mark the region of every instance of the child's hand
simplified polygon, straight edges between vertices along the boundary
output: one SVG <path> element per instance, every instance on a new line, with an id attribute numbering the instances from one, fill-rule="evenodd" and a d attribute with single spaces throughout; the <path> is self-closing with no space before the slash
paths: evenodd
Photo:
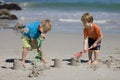
<path id="1" fill-rule="evenodd" d="M 85 48 L 83 51 L 85 53 L 89 50 Z"/>
<path id="2" fill-rule="evenodd" d="M 95 42 L 92 46 L 93 48 L 97 46 L 97 44 Z"/>
<path id="3" fill-rule="evenodd" d="M 37 50 L 37 52 L 40 52 L 41 54 L 42 50 L 42 49 L 38 47 Z"/>
<path id="4" fill-rule="evenodd" d="M 48 60 L 44 58 L 42 58 L 42 59 L 44 63 L 48 63 Z"/>
<path id="5" fill-rule="evenodd" d="M 91 49 L 97 46 L 97 44 L 95 43 L 88 49 Z"/>
<path id="6" fill-rule="evenodd" d="M 29 32 L 29 29 L 28 28 L 24 28 L 20 31 L 27 33 Z"/>
<path id="7" fill-rule="evenodd" d="M 41 36 L 40 37 L 44 39 L 45 39 L 45 34 L 41 34 Z"/>

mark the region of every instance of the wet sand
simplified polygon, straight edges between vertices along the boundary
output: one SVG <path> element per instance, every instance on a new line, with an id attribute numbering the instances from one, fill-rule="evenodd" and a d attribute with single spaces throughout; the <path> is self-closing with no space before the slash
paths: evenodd
<path id="1" fill-rule="evenodd" d="M 0 76 L 0 80 L 9 80 L 7 79 L 14 80 L 39 80 L 37 79 L 46 80 L 90 80 L 120 80 L 120 75 L 119 77 L 120 71 L 120 44 L 119 46 L 120 35 L 118 34 L 110 34 L 104 33 L 104 37 L 102 41 L 101 52 L 99 55 L 99 63 L 96 65 L 90 65 L 84 62 L 88 59 L 86 52 L 80 59 L 80 63 L 78 66 L 74 66 L 70 65 L 70 60 L 73 56 L 74 53 L 82 50 L 83 42 L 83 38 L 82 34 L 78 33 L 57 33 L 51 32 L 46 35 L 46 38 L 44 42 L 43 43 L 43 51 L 49 61 L 48 65 L 50 66 L 50 69 L 47 69 L 43 70 L 41 74 L 40 73 L 38 77 L 28 77 L 31 70 L 33 66 L 31 63 L 35 60 L 35 56 L 37 55 L 35 49 L 34 51 L 30 51 L 27 56 L 26 67 L 25 69 L 18 70 L 14 70 L 13 67 L 13 59 L 17 58 L 17 59 L 21 60 L 22 45 L 21 41 L 20 34 L 18 34 L 14 31 L 10 30 L 2 30 L 1 28 L 0 33 Z M 62 66 L 59 68 L 53 67 L 54 63 L 53 59 L 56 59 L 54 58 L 59 58 L 63 60 L 62 62 Z"/>

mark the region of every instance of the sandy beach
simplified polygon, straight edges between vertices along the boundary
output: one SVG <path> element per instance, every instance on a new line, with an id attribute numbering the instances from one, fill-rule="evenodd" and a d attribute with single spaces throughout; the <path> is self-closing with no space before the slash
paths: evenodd
<path id="1" fill-rule="evenodd" d="M 17 3 L 21 6 L 22 10 L 20 11 L 14 10 L 10 10 L 10 14 L 15 14 L 18 18 L 18 20 L 11 20 L 1 19 L 0 22 L 0 80 L 120 80 L 120 8 L 120 0 L 66 0 L 1 0 L 6 3 L 13 2 Z M 42 48 L 45 55 L 49 62 L 48 64 L 44 64 L 40 62 L 36 62 L 37 51 L 35 50 L 31 51 L 27 54 L 25 67 L 24 69 L 21 65 L 22 46 L 21 39 L 21 34 L 16 32 L 15 30 L 12 30 L 17 22 L 21 23 L 24 25 L 31 22 L 36 21 L 41 21 L 44 19 L 50 19 L 52 22 L 52 29 L 46 36 L 46 38 L 43 43 Z M 94 23 L 98 24 L 101 28 L 104 36 L 102 40 L 101 51 L 99 55 L 99 63 L 95 65 L 91 64 L 87 64 L 86 62 L 88 59 L 88 55 L 89 54 L 85 53 L 80 58 L 76 65 L 72 65 L 72 61 L 74 62 L 74 59 L 72 60 L 73 56 L 76 52 L 80 52 L 83 48 L 83 36 L 82 32 L 83 28 L 83 25 L 80 20 L 82 15 L 87 12 L 88 12 L 92 14 L 94 18 Z M 60 67 L 55 67 L 55 61 L 58 60 L 59 66 Z M 36 65 L 33 64 L 36 63 Z"/>
<path id="2" fill-rule="evenodd" d="M 46 39 L 43 44 L 43 51 L 49 61 L 49 63 L 50 69 L 46 69 L 37 77 L 28 77 L 30 72 L 33 65 L 31 64 L 34 60 L 37 52 L 35 51 L 30 51 L 27 57 L 28 62 L 26 63 L 26 67 L 25 69 L 15 70 L 13 68 L 13 59 L 18 58 L 16 59 L 21 59 L 22 46 L 20 36 L 20 34 L 18 34 L 14 31 L 10 30 L 2 30 L 1 28 L 0 33 L 0 57 L 0 80 L 44 80 L 120 80 L 120 75 L 119 77 L 120 71 L 120 44 L 119 46 L 120 35 L 118 34 L 110 34 L 104 33 L 104 37 L 102 41 L 101 52 L 99 55 L 99 64 L 95 65 L 90 65 L 85 63 L 85 62 L 88 58 L 86 53 L 80 58 L 80 62 L 81 61 L 78 66 L 73 66 L 69 64 L 70 62 L 69 60 L 72 58 L 74 53 L 82 50 L 83 42 L 83 38 L 82 34 L 78 33 L 55 33 L 51 31 L 51 32 L 46 35 Z M 53 67 L 54 63 L 53 59 L 56 59 L 54 58 L 62 59 L 62 66 L 59 68 L 57 68 Z"/>

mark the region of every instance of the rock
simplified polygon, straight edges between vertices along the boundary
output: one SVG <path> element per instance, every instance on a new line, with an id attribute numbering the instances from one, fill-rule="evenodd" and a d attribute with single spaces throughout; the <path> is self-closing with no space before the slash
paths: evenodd
<path id="1" fill-rule="evenodd" d="M 11 20 L 17 20 L 18 19 L 16 15 L 12 14 L 11 14 L 9 18 Z"/>
<path id="2" fill-rule="evenodd" d="M 18 19 L 16 15 L 12 14 L 7 10 L 5 9 L 1 9 L 0 12 L 0 19 L 5 19 L 14 20 Z"/>
<path id="3" fill-rule="evenodd" d="M 0 12 L 0 16 L 5 15 L 10 16 L 10 12 L 9 11 L 5 9 L 1 9 Z"/>
<path id="4" fill-rule="evenodd" d="M 18 4 L 14 3 L 8 3 L 10 4 L 7 3 L 5 4 L 0 5 L 0 9 L 4 9 L 11 10 L 22 10 L 22 9 Z"/>
<path id="5" fill-rule="evenodd" d="M 17 16 L 13 14 L 9 17 L 6 16 L 0 17 L 0 19 L 6 19 L 13 20 L 17 20 L 19 18 L 15 17 Z"/>

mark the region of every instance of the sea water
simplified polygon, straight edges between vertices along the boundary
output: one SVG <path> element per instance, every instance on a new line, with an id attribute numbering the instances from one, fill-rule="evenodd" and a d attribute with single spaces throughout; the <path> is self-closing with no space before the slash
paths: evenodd
<path id="1" fill-rule="evenodd" d="M 83 27 L 82 23 L 81 22 L 81 17 L 84 13 L 88 12 L 92 14 L 94 18 L 94 23 L 99 24 L 103 32 L 113 33 L 117 33 L 120 34 L 120 0 L 5 0 L 3 1 L 7 3 L 10 2 L 14 2 L 19 4 L 22 8 L 22 10 L 20 11 L 11 11 L 11 13 L 16 14 L 18 18 L 19 19 L 15 22 L 21 22 L 24 24 L 26 24 L 30 22 L 36 21 L 40 21 L 44 19 L 50 19 L 52 22 L 52 32 L 59 32 L 82 33 Z M 14 24 L 16 23 L 14 22 L 13 22 Z"/>

